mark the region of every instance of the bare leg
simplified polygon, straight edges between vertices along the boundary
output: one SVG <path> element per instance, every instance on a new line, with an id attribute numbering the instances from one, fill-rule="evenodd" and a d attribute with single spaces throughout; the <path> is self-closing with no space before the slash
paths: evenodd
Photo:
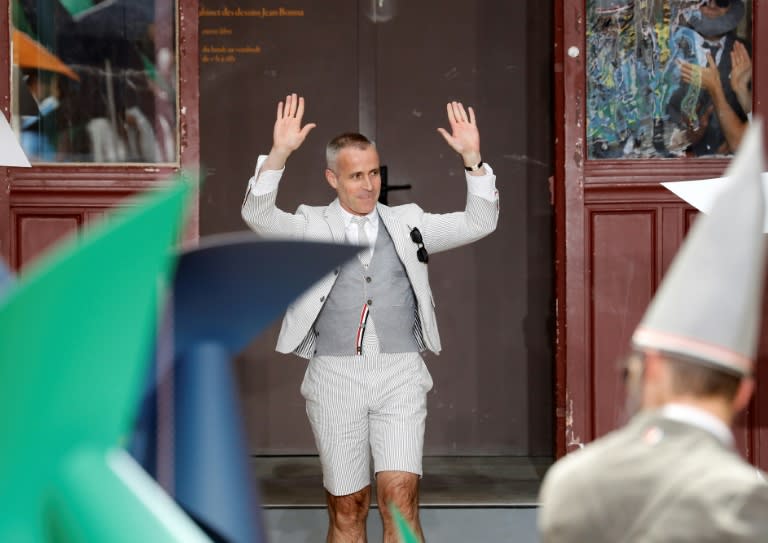
<path id="1" fill-rule="evenodd" d="M 371 489 L 370 485 L 355 493 L 342 496 L 334 496 L 326 491 L 329 517 L 329 529 L 326 543 L 366 543 L 366 523 L 371 497 Z"/>
<path id="2" fill-rule="evenodd" d="M 377 500 L 383 524 L 384 543 L 399 543 L 397 529 L 389 509 L 390 504 L 395 505 L 423 543 L 424 538 L 419 519 L 418 496 L 419 476 L 412 473 L 400 471 L 383 471 L 378 473 L 376 477 L 377 487 Z"/>

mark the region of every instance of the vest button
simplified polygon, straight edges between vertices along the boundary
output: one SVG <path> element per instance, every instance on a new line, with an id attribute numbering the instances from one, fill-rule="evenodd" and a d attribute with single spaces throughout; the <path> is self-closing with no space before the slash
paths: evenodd
<path id="1" fill-rule="evenodd" d="M 321 302 L 324 302 L 325 298 L 325 296 L 321 296 L 320 299 Z"/>
<path id="2" fill-rule="evenodd" d="M 338 275 L 339 274 L 339 270 L 338 269 L 334 269 L 334 275 Z"/>
<path id="3" fill-rule="evenodd" d="M 367 305 L 370 306 L 372 305 L 372 300 L 370 299 L 367 300 Z"/>
<path id="4" fill-rule="evenodd" d="M 370 283 L 372 279 L 370 276 L 369 276 L 365 278 L 366 282 Z"/>

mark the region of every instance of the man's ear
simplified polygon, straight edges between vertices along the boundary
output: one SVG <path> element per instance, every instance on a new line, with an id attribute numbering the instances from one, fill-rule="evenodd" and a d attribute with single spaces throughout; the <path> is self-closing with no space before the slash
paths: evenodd
<path id="1" fill-rule="evenodd" d="M 329 168 L 325 168 L 325 176 L 326 180 L 333 189 L 337 189 L 338 185 L 338 180 L 335 173 Z"/>
<path id="2" fill-rule="evenodd" d="M 665 368 L 662 356 L 656 350 L 647 350 L 645 358 L 644 376 L 647 381 L 658 381 L 662 378 L 662 374 Z"/>
<path id="3" fill-rule="evenodd" d="M 754 390 L 755 384 L 754 378 L 750 376 L 742 379 L 733 402 L 734 410 L 736 413 L 746 408 L 752 396 Z"/>
<path id="4" fill-rule="evenodd" d="M 651 409 L 659 407 L 664 403 L 668 395 L 669 381 L 669 370 L 668 365 L 661 354 L 657 351 L 650 349 L 646 349 L 643 370 L 643 401 L 642 405 L 644 409 Z"/>

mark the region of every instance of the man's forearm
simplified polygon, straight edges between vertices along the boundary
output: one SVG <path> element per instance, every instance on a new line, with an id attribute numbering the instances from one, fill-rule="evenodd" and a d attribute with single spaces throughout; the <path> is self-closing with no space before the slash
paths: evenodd
<path id="1" fill-rule="evenodd" d="M 273 147 L 262 165 L 262 170 L 272 170 L 276 171 L 284 168 L 288 158 L 290 155 L 290 151 Z"/>
<path id="2" fill-rule="evenodd" d="M 733 88 L 736 95 L 740 105 L 745 113 L 751 113 L 752 109 L 752 93 L 747 89 L 739 89 Z"/>
<path id="3" fill-rule="evenodd" d="M 720 86 L 711 94 L 716 114 L 719 120 L 723 135 L 731 151 L 735 152 L 738 148 L 745 130 L 745 124 L 733 109 L 727 100 L 724 92 Z"/>
<path id="4" fill-rule="evenodd" d="M 275 204 L 279 184 L 283 173 L 282 169 L 278 170 L 272 170 L 265 167 L 268 157 L 260 154 L 253 177 L 249 181 L 241 211 L 242 217 L 251 229 L 264 236 L 282 235 L 289 236 L 293 234 L 296 222 L 295 217 L 278 209 Z"/>

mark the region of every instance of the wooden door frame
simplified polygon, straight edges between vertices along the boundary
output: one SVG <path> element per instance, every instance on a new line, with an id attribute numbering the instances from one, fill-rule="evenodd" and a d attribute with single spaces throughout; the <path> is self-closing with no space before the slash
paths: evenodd
<path id="1" fill-rule="evenodd" d="M 586 203 L 591 198 L 600 198 L 612 193 L 646 193 L 645 197 L 658 198 L 659 181 L 719 177 L 725 169 L 728 160 L 713 159 L 587 160 L 585 111 L 586 103 L 584 62 L 586 13 L 586 0 L 554 0 L 555 40 L 554 45 L 555 117 L 555 200 L 557 328 L 555 385 L 556 453 L 559 457 L 595 439 L 594 419 L 593 374 L 589 338 L 595 331 L 590 329 L 588 289 Z M 768 392 L 762 392 L 767 386 L 758 380 L 757 390 L 746 423 L 751 430 L 747 443 L 742 443 L 752 461 L 763 468 L 768 464 L 768 432 L 760 428 L 768 423 Z M 754 111 L 756 115 L 768 110 L 768 54 L 753 58 Z M 768 6 L 755 0 L 753 4 L 753 51 L 759 51 L 768 31 Z M 663 264 L 668 264 L 674 253 L 668 250 L 661 256 Z M 763 348 L 759 358 L 763 366 L 768 362 Z M 567 54 L 572 47 L 578 48 L 578 57 Z"/>
<path id="2" fill-rule="evenodd" d="M 198 0 L 177 0 L 178 100 L 178 125 L 179 159 L 178 164 L 135 164 L 127 165 L 83 164 L 37 164 L 30 168 L 0 168 L 0 257 L 13 266 L 15 260 L 11 206 L 12 200 L 17 197 L 31 205 L 45 205 L 47 209 L 54 209 L 58 206 L 71 206 L 73 202 L 83 202 L 84 207 L 109 207 L 122 198 L 154 187 L 165 178 L 182 169 L 197 175 L 199 171 L 200 141 L 198 116 L 199 102 L 198 31 Z M 11 67 L 10 54 L 0 56 L 0 108 L 9 119 L 11 95 Z M 10 52 L 10 0 L 3 0 L 0 6 L 0 46 Z M 197 239 L 199 232 L 198 196 L 191 201 L 184 239 Z"/>

